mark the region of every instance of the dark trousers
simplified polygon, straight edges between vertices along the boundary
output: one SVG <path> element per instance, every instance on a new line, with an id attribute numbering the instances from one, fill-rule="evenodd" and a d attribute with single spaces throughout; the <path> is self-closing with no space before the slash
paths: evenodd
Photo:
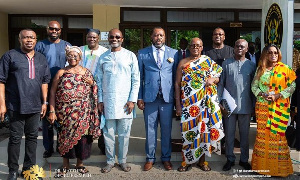
<path id="1" fill-rule="evenodd" d="M 19 161 L 20 148 L 23 131 L 25 134 L 25 153 L 23 165 L 23 170 L 27 170 L 28 169 L 32 166 L 36 164 L 36 154 L 37 144 L 38 130 L 40 117 L 40 113 L 26 114 L 19 114 L 19 112 L 8 110 L 7 114 L 8 114 L 10 120 L 10 124 L 9 128 L 10 132 L 10 136 L 8 146 L 8 162 L 9 172 L 17 172 L 19 168 L 18 159 Z"/>
<path id="2" fill-rule="evenodd" d="M 54 134 L 53 125 L 50 124 L 46 117 L 48 117 L 48 115 L 46 115 L 42 120 L 42 124 L 43 140 L 43 145 L 45 149 L 45 150 L 49 151 L 53 151 L 54 138 Z"/>
<path id="3" fill-rule="evenodd" d="M 158 123 L 160 123 L 161 133 L 161 161 L 170 161 L 172 149 L 171 139 L 172 121 L 172 113 L 174 105 L 173 103 L 166 103 L 161 95 L 158 95 L 154 102 L 146 102 L 145 104 L 144 115 L 146 134 L 146 142 L 145 149 L 147 156 L 146 161 L 152 162 L 155 163 L 156 158 L 155 156 L 157 144 L 157 133 Z"/>
<path id="4" fill-rule="evenodd" d="M 300 151 L 300 105 L 298 105 L 297 108 L 297 117 L 295 118 L 296 124 L 296 144 L 295 146 L 297 147 L 295 147 L 297 151 Z M 298 98 L 298 104 L 300 104 L 300 98 Z"/>
<path id="5" fill-rule="evenodd" d="M 234 162 L 236 157 L 234 154 L 234 143 L 236 127 L 236 122 L 238 122 L 240 138 L 240 146 L 241 152 L 240 161 L 243 162 L 248 162 L 249 156 L 249 134 L 250 124 L 251 114 L 231 114 L 228 119 L 225 120 L 225 130 L 226 150 L 226 156 L 228 161 Z"/>

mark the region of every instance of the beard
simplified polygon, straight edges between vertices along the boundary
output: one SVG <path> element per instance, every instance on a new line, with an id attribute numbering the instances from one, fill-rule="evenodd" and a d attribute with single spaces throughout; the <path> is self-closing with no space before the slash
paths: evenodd
<path id="1" fill-rule="evenodd" d="M 121 44 L 119 43 L 114 43 L 116 44 L 111 44 L 109 45 L 113 48 L 117 48 L 121 46 Z"/>
<path id="2" fill-rule="evenodd" d="M 59 39 L 60 35 L 52 36 L 54 35 L 49 34 L 48 36 L 51 41 L 57 41 L 55 40 Z"/>
<path id="3" fill-rule="evenodd" d="M 160 49 L 164 44 L 165 43 L 158 44 L 155 42 L 153 42 L 153 44 L 156 48 Z"/>
<path id="4" fill-rule="evenodd" d="M 49 36 L 50 40 L 55 41 L 60 38 L 58 37 L 60 36 Z"/>

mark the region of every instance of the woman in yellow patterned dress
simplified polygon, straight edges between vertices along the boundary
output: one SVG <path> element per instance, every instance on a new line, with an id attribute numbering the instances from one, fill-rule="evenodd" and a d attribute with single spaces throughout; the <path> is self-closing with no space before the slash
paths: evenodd
<path id="1" fill-rule="evenodd" d="M 220 147 L 220 140 L 224 137 L 221 112 L 220 111 L 217 95 L 217 86 L 216 84 L 219 80 L 220 75 L 222 71 L 222 68 L 207 56 L 201 54 L 203 47 L 202 39 L 196 38 L 192 38 L 190 45 L 190 56 L 180 61 L 176 74 L 175 92 L 176 100 L 176 115 L 181 117 L 181 131 L 183 143 L 182 152 L 183 161 L 181 165 L 178 169 L 179 172 L 187 171 L 192 164 L 197 162 L 201 170 L 206 171 L 210 171 L 211 169 L 205 161 L 205 155 L 210 157 L 212 152 L 215 152 L 221 154 Z"/>
<path id="2" fill-rule="evenodd" d="M 260 174 L 285 177 L 293 173 L 293 169 L 285 133 L 288 123 L 290 111 L 290 102 L 289 98 L 295 89 L 295 72 L 288 66 L 281 62 L 282 57 L 279 48 L 275 45 L 270 45 L 264 48 L 262 54 L 258 68 L 254 79 L 252 83 L 252 91 L 257 98 L 256 106 L 255 108 L 257 124 L 257 132 L 256 139 L 252 156 L 252 170 L 254 170 Z"/>

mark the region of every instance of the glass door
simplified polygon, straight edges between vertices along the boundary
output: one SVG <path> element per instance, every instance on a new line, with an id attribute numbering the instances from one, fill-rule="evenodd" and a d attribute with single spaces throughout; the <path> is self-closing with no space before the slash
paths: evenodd
<path id="1" fill-rule="evenodd" d="M 179 49 L 179 45 L 180 39 L 185 38 L 189 43 L 191 39 L 195 37 L 200 37 L 200 30 L 197 29 L 199 28 L 194 28 L 186 29 L 175 27 L 171 27 L 167 29 L 169 29 L 167 38 L 169 38 L 165 41 L 169 42 L 167 44 L 171 47 L 175 49 Z"/>

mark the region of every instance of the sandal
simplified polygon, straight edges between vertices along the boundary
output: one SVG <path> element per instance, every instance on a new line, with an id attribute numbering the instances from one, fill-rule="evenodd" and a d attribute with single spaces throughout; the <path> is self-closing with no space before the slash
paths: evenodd
<path id="1" fill-rule="evenodd" d="M 126 163 L 121 163 L 120 165 L 121 169 L 125 172 L 129 172 L 131 169 L 131 167 Z"/>
<path id="2" fill-rule="evenodd" d="M 104 168 L 101 169 L 102 174 L 103 173 L 107 173 L 111 171 L 112 169 L 113 167 L 114 169 L 114 165 L 107 164 Z"/>
<path id="3" fill-rule="evenodd" d="M 70 169 L 65 167 L 60 169 L 59 170 L 54 176 L 54 178 L 63 178 L 65 175 L 65 173 L 66 175 L 69 170 Z"/>
<path id="4" fill-rule="evenodd" d="M 86 167 L 82 166 L 79 166 L 74 168 L 77 169 L 79 173 L 84 174 L 88 173 L 89 171 Z"/>
<path id="5" fill-rule="evenodd" d="M 199 163 L 197 165 L 201 170 L 206 171 L 211 171 L 211 169 L 208 165 L 208 162 L 205 161 L 202 165 Z"/>
<path id="6" fill-rule="evenodd" d="M 181 165 L 177 170 L 180 172 L 184 172 L 190 170 L 189 168 L 192 166 L 190 165 L 183 166 Z"/>

